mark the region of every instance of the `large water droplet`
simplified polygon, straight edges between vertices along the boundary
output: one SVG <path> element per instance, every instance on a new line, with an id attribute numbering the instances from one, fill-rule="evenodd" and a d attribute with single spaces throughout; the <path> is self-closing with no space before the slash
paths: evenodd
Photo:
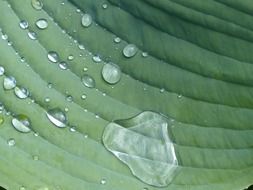
<path id="1" fill-rule="evenodd" d="M 48 23 L 46 19 L 42 18 L 40 20 L 39 18 L 36 22 L 36 26 L 40 29 L 46 29 L 48 27 Z"/>
<path id="2" fill-rule="evenodd" d="M 1 38 L 4 40 L 7 40 L 8 39 L 8 35 L 6 34 L 2 34 Z"/>
<path id="3" fill-rule="evenodd" d="M 14 90 L 15 95 L 19 98 L 22 99 L 24 99 L 28 97 L 29 96 L 29 92 L 26 88 L 22 87 L 15 87 Z"/>
<path id="4" fill-rule="evenodd" d="M 82 78 L 81 77 L 82 82 L 86 87 L 90 88 L 94 88 L 95 86 L 95 81 L 90 75 L 84 74 Z"/>
<path id="5" fill-rule="evenodd" d="M 108 63 L 104 65 L 102 71 L 102 76 L 104 80 L 110 84 L 115 84 L 120 81 L 121 75 L 121 71 L 118 65 L 112 63 Z"/>
<path id="6" fill-rule="evenodd" d="M 121 41 L 122 40 L 118 37 L 115 37 L 114 40 L 115 43 L 120 43 Z"/>
<path id="7" fill-rule="evenodd" d="M 21 114 L 19 115 L 18 115 L 14 118 L 12 120 L 12 124 L 14 128 L 20 132 L 27 133 L 31 131 L 30 126 L 30 121 L 28 117 L 25 115 Z"/>
<path id="8" fill-rule="evenodd" d="M 57 63 L 59 60 L 59 56 L 57 52 L 53 51 L 49 51 L 47 56 L 50 61 L 54 63 Z"/>
<path id="9" fill-rule="evenodd" d="M 89 27 L 92 23 L 92 17 L 88 14 L 84 14 L 81 19 L 81 22 L 82 26 L 87 27 Z"/>
<path id="10" fill-rule="evenodd" d="M 7 140 L 7 144 L 10 146 L 14 146 L 16 142 L 15 143 L 15 139 L 11 138 Z"/>
<path id="11" fill-rule="evenodd" d="M 4 67 L 0 66 L 0 76 L 4 75 L 5 70 Z"/>
<path id="12" fill-rule="evenodd" d="M 39 0 L 32 0 L 31 3 L 33 8 L 37 10 L 41 10 L 43 7 L 43 3 Z"/>
<path id="13" fill-rule="evenodd" d="M 28 32 L 28 37 L 33 40 L 36 40 L 37 38 L 37 34 L 35 32 L 31 31 Z"/>
<path id="14" fill-rule="evenodd" d="M 56 126 L 60 128 L 62 128 L 66 127 L 67 119 L 67 118 L 64 112 L 62 111 L 58 108 L 54 108 L 54 109 L 49 110 L 46 114 L 49 120 Z"/>
<path id="15" fill-rule="evenodd" d="M 129 44 L 125 46 L 123 50 L 123 55 L 128 58 L 133 57 L 137 52 L 137 47 L 133 44 Z"/>
<path id="16" fill-rule="evenodd" d="M 4 79 L 3 86 L 5 90 L 9 90 L 13 89 L 16 85 L 16 79 L 14 77 L 10 76 L 6 76 Z"/>
<path id="17" fill-rule="evenodd" d="M 27 29 L 29 25 L 27 21 L 25 20 L 21 20 L 19 24 L 20 28 L 23 29 Z"/>
<path id="18" fill-rule="evenodd" d="M 62 70 L 66 70 L 68 67 L 67 68 L 67 63 L 65 61 L 61 61 L 59 64 L 59 66 Z"/>

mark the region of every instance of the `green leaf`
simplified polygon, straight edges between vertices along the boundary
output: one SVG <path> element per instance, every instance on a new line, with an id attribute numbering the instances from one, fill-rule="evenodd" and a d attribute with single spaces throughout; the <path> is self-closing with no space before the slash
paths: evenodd
<path id="1" fill-rule="evenodd" d="M 109 190 L 116 189 L 127 190 L 144 189 L 155 190 L 159 189 L 170 190 L 239 190 L 247 188 L 252 184 L 253 168 L 253 110 L 253 74 L 253 45 L 252 2 L 248 0 L 242 2 L 222 0 L 176 0 L 61 0 L 0 0 L 0 26 L 1 30 L 0 49 L 0 65 L 5 71 L 0 76 L 0 113 L 0 185 L 7 189 L 35 189 L 70 190 L 74 189 Z M 158 150 L 165 142 L 160 133 L 154 140 L 152 135 L 156 128 L 162 126 L 160 122 L 150 121 L 150 117 L 137 117 L 146 113 L 154 113 L 159 118 L 167 118 L 169 143 L 174 147 L 177 161 L 176 170 L 166 176 L 166 184 L 161 185 L 154 183 L 163 171 L 158 168 L 152 172 L 146 168 L 151 167 L 157 160 L 166 158 L 166 152 L 154 154 L 151 150 Z M 121 151 L 127 151 L 131 157 L 136 154 L 142 155 L 136 164 L 125 164 L 113 154 L 107 143 L 117 137 L 123 130 L 126 134 Z M 118 65 L 121 70 L 120 78 L 113 84 L 102 74 L 104 64 L 110 62 Z M 31 132 L 22 133 L 12 126 L 12 120 L 20 114 L 29 117 Z M 27 88 L 30 96 L 23 98 L 13 89 L 6 90 L 6 80 L 8 76 L 14 76 L 18 89 Z M 53 124 L 46 115 L 48 111 L 57 108 L 61 114 L 55 118 L 65 123 L 61 129 Z M 136 149 L 131 149 L 137 137 L 145 144 L 146 149 L 136 145 Z M 124 50 L 128 44 L 134 44 L 133 49 L 128 49 L 133 56 L 125 55 Z M 120 125 L 119 134 L 107 127 Z M 35 23 L 42 19 L 48 23 L 43 26 Z M 48 52 L 56 52 L 55 57 L 48 58 Z M 140 125 L 137 132 L 132 130 L 135 125 Z M 91 88 L 90 82 L 95 83 L 95 88 Z M 111 73 L 106 72 L 107 77 L 112 77 Z M 65 113 L 67 120 L 61 118 Z M 24 26 L 19 26 L 22 20 Z M 146 163 L 143 159 L 148 158 Z M 82 20 L 84 13 L 86 17 Z"/>

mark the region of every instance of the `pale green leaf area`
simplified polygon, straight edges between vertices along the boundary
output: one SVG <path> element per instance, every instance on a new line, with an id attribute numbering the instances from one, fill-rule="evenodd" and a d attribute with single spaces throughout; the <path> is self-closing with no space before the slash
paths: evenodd
<path id="1" fill-rule="evenodd" d="M 253 184 L 253 35 L 253 2 L 249 0 L 240 1 L 234 0 L 71 0 L 0 0 L 0 165 L 0 186 L 8 190 L 243 190 Z"/>

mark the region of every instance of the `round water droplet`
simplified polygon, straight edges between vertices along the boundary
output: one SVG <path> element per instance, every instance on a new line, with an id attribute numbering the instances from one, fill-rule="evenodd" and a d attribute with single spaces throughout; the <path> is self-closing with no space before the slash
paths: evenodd
<path id="1" fill-rule="evenodd" d="M 183 95 L 179 94 L 176 96 L 180 99 L 183 97 L 181 96 Z"/>
<path id="2" fill-rule="evenodd" d="M 84 138 L 87 139 L 88 137 L 87 133 L 86 135 L 85 133 Z"/>
<path id="3" fill-rule="evenodd" d="M 40 29 L 46 29 L 48 26 L 48 21 L 46 19 L 42 18 L 40 19 L 38 19 L 35 24 L 36 24 L 36 26 Z"/>
<path id="4" fill-rule="evenodd" d="M 39 160 L 39 156 L 38 155 L 34 155 L 33 158 L 34 161 L 38 161 Z"/>
<path id="5" fill-rule="evenodd" d="M 41 10 L 43 7 L 43 3 L 39 0 L 32 0 L 31 3 L 33 8 L 37 10 Z"/>
<path id="6" fill-rule="evenodd" d="M 49 51 L 47 56 L 50 61 L 54 63 L 57 63 L 59 60 L 59 56 L 57 52 L 53 51 Z"/>
<path id="7" fill-rule="evenodd" d="M 48 83 L 47 87 L 50 89 L 51 89 L 53 85 L 51 84 L 53 83 Z"/>
<path id="8" fill-rule="evenodd" d="M 103 179 L 99 182 L 103 185 L 107 184 L 106 183 L 106 179 Z"/>
<path id="9" fill-rule="evenodd" d="M 82 78 L 81 77 L 82 82 L 86 87 L 90 88 L 94 88 L 95 86 L 95 81 L 90 75 L 84 74 Z"/>
<path id="10" fill-rule="evenodd" d="M 18 189 L 21 190 L 25 190 L 27 189 L 23 186 L 22 186 Z"/>
<path id="11" fill-rule="evenodd" d="M 12 120 L 12 124 L 14 128 L 20 132 L 27 133 L 31 131 L 30 126 L 30 121 L 28 117 L 25 115 L 21 114 L 19 115 L 18 115 L 14 118 Z"/>
<path id="12" fill-rule="evenodd" d="M 29 92 L 26 88 L 22 87 L 15 87 L 14 90 L 15 95 L 19 98 L 22 99 L 24 99 L 28 97 L 29 96 Z"/>
<path id="13" fill-rule="evenodd" d="M 148 55 L 148 53 L 146 52 L 142 52 L 142 56 L 145 57 L 149 56 Z"/>
<path id="14" fill-rule="evenodd" d="M 4 79 L 3 86 L 5 90 L 9 90 L 13 89 L 16 85 L 16 79 L 14 77 L 10 76 L 6 76 Z"/>
<path id="15" fill-rule="evenodd" d="M 86 93 L 85 95 L 84 93 L 81 97 L 82 100 L 85 100 L 87 97 Z"/>
<path id="16" fill-rule="evenodd" d="M 4 67 L 0 66 L 0 76 L 4 75 L 5 70 Z"/>
<path id="17" fill-rule="evenodd" d="M 84 14 L 81 19 L 81 22 L 82 26 L 87 27 L 89 27 L 92 23 L 92 17 L 88 14 Z"/>
<path id="18" fill-rule="evenodd" d="M 97 113 L 95 116 L 96 119 L 99 119 L 100 117 Z"/>
<path id="19" fill-rule="evenodd" d="M 66 70 L 68 67 L 67 68 L 67 63 L 65 61 L 61 61 L 59 64 L 59 66 L 62 70 Z"/>
<path id="20" fill-rule="evenodd" d="M 73 101 L 73 97 L 71 95 L 67 95 L 66 99 L 68 102 L 72 102 Z"/>
<path id="21" fill-rule="evenodd" d="M 108 7 L 109 6 L 105 3 L 103 3 L 102 6 L 103 9 L 107 9 Z"/>
<path id="22" fill-rule="evenodd" d="M 6 34 L 2 34 L 2 36 L 1 36 L 3 40 L 7 40 L 8 39 L 8 35 Z"/>
<path id="23" fill-rule="evenodd" d="M 28 32 L 28 37 L 32 40 L 36 40 L 37 38 L 37 34 L 35 32 L 31 31 Z"/>
<path id="24" fill-rule="evenodd" d="M 115 43 L 120 43 L 121 41 L 122 40 L 118 37 L 115 37 L 114 40 Z"/>
<path id="25" fill-rule="evenodd" d="M 76 9 L 76 12 L 79 13 L 82 11 L 80 9 Z"/>
<path id="26" fill-rule="evenodd" d="M 74 127 L 70 127 L 70 130 L 69 128 L 70 132 L 76 132 L 76 127 L 72 126 Z"/>
<path id="27" fill-rule="evenodd" d="M 37 137 L 39 136 L 39 133 L 35 132 L 34 131 L 34 136 Z"/>
<path id="28" fill-rule="evenodd" d="M 2 116 L 0 116 L 0 125 L 4 123 L 4 117 Z"/>
<path id="29" fill-rule="evenodd" d="M 133 44 L 129 44 L 125 46 L 123 50 L 123 55 L 128 58 L 133 57 L 137 52 L 137 47 Z"/>
<path id="30" fill-rule="evenodd" d="M 84 50 L 85 49 L 84 45 L 80 44 L 78 46 L 80 50 Z"/>
<path id="31" fill-rule="evenodd" d="M 63 110 L 66 112 L 70 111 L 69 110 L 67 107 Z"/>
<path id="32" fill-rule="evenodd" d="M 43 100 L 47 103 L 50 102 L 50 98 L 48 97 L 47 97 Z"/>
<path id="33" fill-rule="evenodd" d="M 7 144 L 10 146 L 14 146 L 16 142 L 15 143 L 15 139 L 11 138 L 7 140 Z"/>
<path id="34" fill-rule="evenodd" d="M 108 63 L 104 65 L 102 71 L 102 76 L 105 81 L 110 84 L 116 84 L 121 78 L 121 71 L 118 65 L 112 63 Z"/>
<path id="35" fill-rule="evenodd" d="M 25 20 L 21 20 L 19 24 L 20 28 L 23 29 L 27 29 L 29 25 L 27 21 Z"/>
<path id="36" fill-rule="evenodd" d="M 160 90 L 161 93 L 165 92 L 165 90 L 166 89 L 162 88 Z"/>
<path id="37" fill-rule="evenodd" d="M 68 58 L 68 60 L 72 61 L 74 58 L 74 56 L 73 55 L 69 55 Z"/>
<path id="38" fill-rule="evenodd" d="M 46 114 L 49 120 L 56 126 L 60 128 L 62 128 L 66 127 L 67 119 L 65 113 L 58 108 L 54 108 L 54 109 L 49 110 Z"/>
<path id="39" fill-rule="evenodd" d="M 93 61 L 97 63 L 101 62 L 102 61 L 99 55 L 94 55 L 92 58 Z"/>
<path id="40" fill-rule="evenodd" d="M 88 69 L 89 68 L 85 67 L 83 69 L 84 72 L 88 71 Z"/>

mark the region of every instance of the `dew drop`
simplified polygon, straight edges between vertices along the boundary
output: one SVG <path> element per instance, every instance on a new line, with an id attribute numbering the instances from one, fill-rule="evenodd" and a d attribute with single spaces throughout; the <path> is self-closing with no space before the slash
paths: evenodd
<path id="1" fill-rule="evenodd" d="M 16 79 L 14 77 L 10 76 L 6 76 L 4 79 L 3 84 L 3 86 L 5 90 L 9 90 L 13 89 L 16 85 Z"/>
<path id="2" fill-rule="evenodd" d="M 92 60 L 96 63 L 98 63 L 102 61 L 99 55 L 94 55 L 92 58 Z"/>
<path id="3" fill-rule="evenodd" d="M 81 97 L 82 100 L 84 100 L 88 97 L 87 96 L 86 94 L 82 94 Z"/>
<path id="4" fill-rule="evenodd" d="M 35 132 L 34 131 L 34 136 L 37 137 L 39 136 L 39 133 Z"/>
<path id="5" fill-rule="evenodd" d="M 70 127 L 69 131 L 72 132 L 76 132 L 76 127 Z"/>
<path id="6" fill-rule="evenodd" d="M 87 87 L 90 88 L 94 88 L 95 86 L 95 81 L 90 75 L 84 74 L 81 79 L 83 84 Z"/>
<path id="7" fill-rule="evenodd" d="M 49 110 L 46 114 L 49 120 L 56 126 L 60 128 L 62 128 L 66 127 L 67 119 L 65 113 L 63 112 L 58 108 L 54 108 L 54 109 Z"/>
<path id="8" fill-rule="evenodd" d="M 39 0 L 32 0 L 31 3 L 33 8 L 37 10 L 41 10 L 43 7 L 43 3 Z"/>
<path id="9" fill-rule="evenodd" d="M 128 58 L 133 57 L 137 52 L 137 47 L 133 44 L 129 44 L 125 46 L 123 50 L 123 55 Z"/>
<path id="10" fill-rule="evenodd" d="M 43 100 L 47 103 L 51 101 L 49 97 L 47 97 Z"/>
<path id="11" fill-rule="evenodd" d="M 118 37 L 115 37 L 114 40 L 115 43 L 120 43 L 121 41 L 122 40 Z"/>
<path id="12" fill-rule="evenodd" d="M 3 40 L 7 40 L 8 39 L 8 35 L 6 34 L 2 34 L 2 36 L 1 36 Z"/>
<path id="13" fill-rule="evenodd" d="M 82 11 L 80 9 L 76 9 L 76 12 L 79 13 Z"/>
<path id="14" fill-rule="evenodd" d="M 63 110 L 66 112 L 70 111 L 69 110 L 67 107 Z"/>
<path id="15" fill-rule="evenodd" d="M 26 115 L 20 114 L 18 115 L 14 118 L 12 120 L 12 124 L 14 128 L 18 131 L 23 133 L 27 133 L 31 131 L 30 126 L 30 122 L 29 118 Z"/>
<path id="16" fill-rule="evenodd" d="M 84 14 L 81 19 L 81 22 L 82 26 L 87 27 L 89 27 L 92 23 L 92 17 L 88 14 Z"/>
<path id="17" fill-rule="evenodd" d="M 74 57 L 73 55 L 69 55 L 68 58 L 69 61 L 71 61 L 75 58 Z"/>
<path id="18" fill-rule="evenodd" d="M 5 70 L 4 67 L 0 66 L 0 76 L 4 75 Z"/>
<path id="19" fill-rule="evenodd" d="M 66 99 L 68 102 L 72 102 L 73 101 L 73 97 L 71 95 L 67 95 Z"/>
<path id="20" fill-rule="evenodd" d="M 107 184 L 106 183 L 106 179 L 103 179 L 99 182 L 103 185 Z"/>
<path id="21" fill-rule="evenodd" d="M 113 63 L 108 63 L 104 65 L 102 69 L 102 76 L 105 81 L 110 84 L 116 84 L 121 78 L 121 71 L 118 65 L 117 65 Z"/>
<path id="22" fill-rule="evenodd" d="M 27 189 L 23 186 L 22 186 L 18 189 L 21 190 L 25 190 Z"/>
<path id="23" fill-rule="evenodd" d="M 46 29 L 48 26 L 48 21 L 46 19 L 42 18 L 40 19 L 38 19 L 35 24 L 36 24 L 36 26 L 40 29 Z"/>
<path id="24" fill-rule="evenodd" d="M 183 97 L 181 96 L 183 95 L 179 94 L 178 93 L 177 98 L 181 99 Z"/>
<path id="25" fill-rule="evenodd" d="M 28 32 L 28 37 L 32 40 L 36 40 L 37 38 L 37 34 L 35 32 L 31 31 Z"/>
<path id="26" fill-rule="evenodd" d="M 87 139 L 88 137 L 87 133 L 86 135 L 85 133 L 84 138 Z"/>
<path id="27" fill-rule="evenodd" d="M 39 160 L 39 156 L 38 155 L 34 155 L 33 158 L 34 161 L 38 161 Z"/>
<path id="28" fill-rule="evenodd" d="M 79 43 L 78 47 L 80 50 L 84 50 L 85 49 L 84 45 L 80 44 Z"/>
<path id="29" fill-rule="evenodd" d="M 19 24 L 20 28 L 23 29 L 27 29 L 29 25 L 27 21 L 25 20 L 21 20 Z"/>
<path id="30" fill-rule="evenodd" d="M 47 56 L 50 61 L 54 63 L 57 63 L 59 60 L 59 56 L 57 52 L 53 51 L 49 51 Z"/>
<path id="31" fill-rule="evenodd" d="M 15 87 L 14 90 L 15 95 L 19 98 L 22 99 L 24 99 L 28 97 L 29 96 L 29 92 L 26 88 L 22 87 Z"/>
<path id="32" fill-rule="evenodd" d="M 15 139 L 11 138 L 7 140 L 7 144 L 10 146 L 14 146 L 16 142 L 15 143 Z"/>
<path id="33" fill-rule="evenodd" d="M 88 69 L 89 68 L 85 67 L 83 69 L 84 72 L 88 71 Z"/>
<path id="34" fill-rule="evenodd" d="M 147 57 L 148 55 L 148 53 L 146 52 L 142 52 L 142 57 Z"/>
<path id="35" fill-rule="evenodd" d="M 165 91 L 164 87 L 163 89 L 162 87 L 160 90 L 161 93 L 164 93 Z"/>
<path id="36" fill-rule="evenodd" d="M 65 61 L 61 61 L 59 64 L 59 66 L 62 70 L 66 70 L 68 67 L 67 68 L 67 63 Z"/>
<path id="37" fill-rule="evenodd" d="M 105 3 L 103 3 L 102 6 L 103 9 L 107 9 L 108 7 L 109 6 Z"/>
<path id="38" fill-rule="evenodd" d="M 51 84 L 53 83 L 48 83 L 47 87 L 50 89 L 51 89 L 53 85 Z"/>

